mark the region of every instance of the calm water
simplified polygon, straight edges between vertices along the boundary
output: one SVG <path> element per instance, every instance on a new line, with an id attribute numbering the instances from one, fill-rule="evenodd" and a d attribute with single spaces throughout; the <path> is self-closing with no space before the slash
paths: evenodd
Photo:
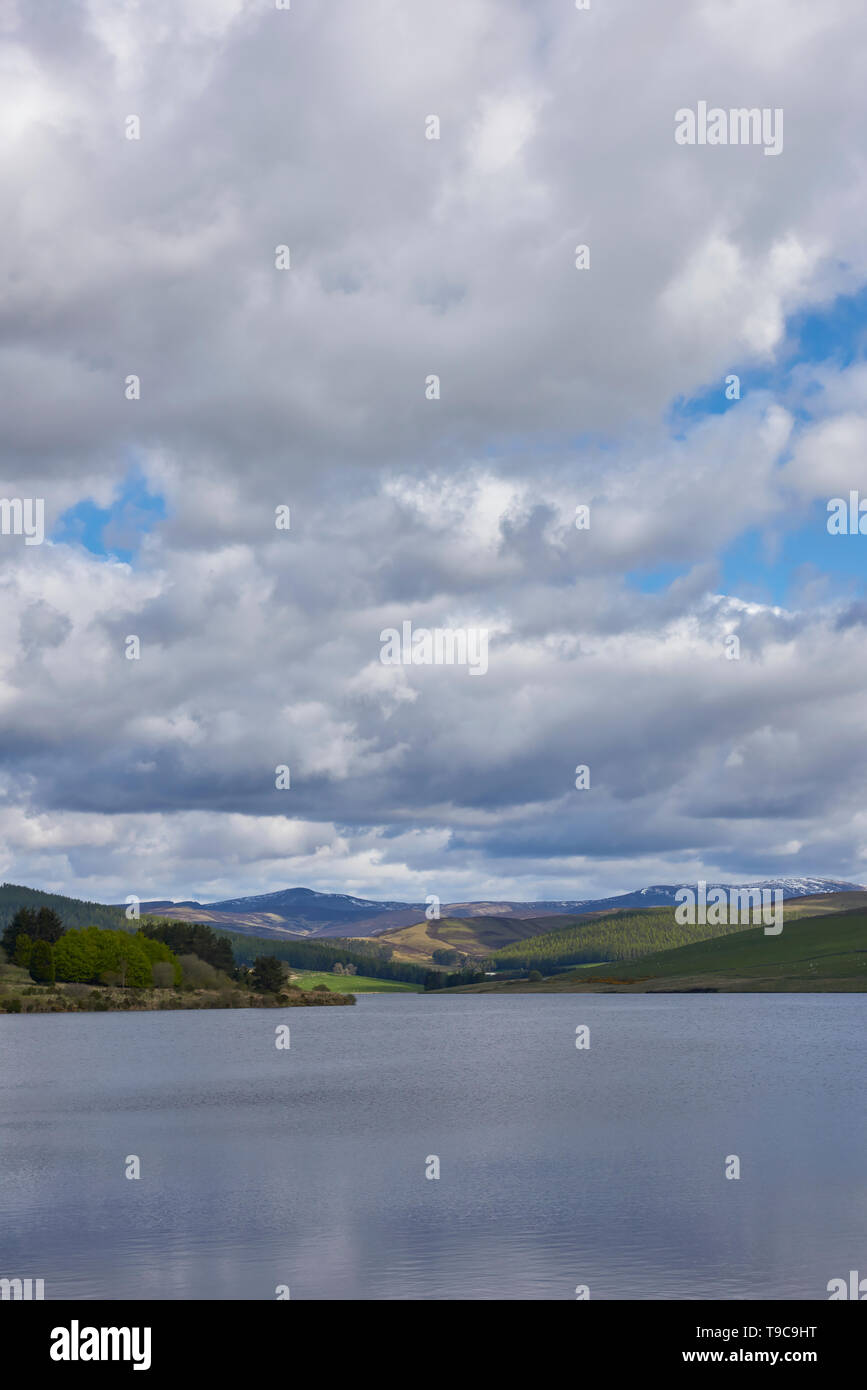
<path id="1" fill-rule="evenodd" d="M 355 1008 L 0 1018 L 0 1276 L 43 1277 L 48 1298 L 273 1299 L 277 1285 L 290 1285 L 292 1299 L 570 1299 L 586 1283 L 593 1298 L 825 1298 L 828 1279 L 867 1268 L 867 1115 L 864 1103 L 865 1000 L 856 996 L 530 996 L 520 997 L 361 997 Z M 291 1050 L 276 1050 L 273 1030 L 283 1020 L 291 1026 Z M 591 1027 L 590 1051 L 574 1048 L 577 1024 Z M 724 1159 L 740 1156 L 741 1180 L 725 1180 Z M 140 1156 L 142 1179 L 124 1178 L 124 1159 Z M 441 1179 L 425 1179 L 427 1155 L 440 1158 Z"/>

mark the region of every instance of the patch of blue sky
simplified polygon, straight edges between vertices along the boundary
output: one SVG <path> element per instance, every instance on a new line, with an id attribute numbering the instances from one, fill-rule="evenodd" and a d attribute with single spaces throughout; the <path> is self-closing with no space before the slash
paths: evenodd
<path id="1" fill-rule="evenodd" d="M 801 366 L 828 363 L 841 370 L 867 357 L 867 287 L 857 293 L 839 296 L 826 308 L 801 311 L 787 319 L 784 339 L 772 364 L 759 366 L 747 363 L 733 363 L 717 382 L 708 384 L 692 397 L 678 397 L 672 404 L 669 414 L 669 424 L 676 438 L 685 438 L 689 424 L 698 418 L 721 413 L 738 405 L 738 399 L 726 395 L 726 378 L 733 375 L 740 379 L 740 400 L 749 392 L 766 391 L 787 399 L 787 405 L 803 419 L 810 419 L 809 396 L 801 404 L 800 409 L 789 401 L 792 374 Z"/>
<path id="2" fill-rule="evenodd" d="M 689 398 L 675 400 L 667 422 L 675 438 L 686 439 L 697 421 L 736 407 L 740 402 L 726 397 L 726 376 L 739 376 L 741 400 L 751 391 L 766 390 L 783 400 L 801 424 L 811 421 L 811 389 L 804 389 L 804 367 L 827 364 L 840 371 L 867 357 L 867 287 L 856 293 L 840 296 L 825 308 L 800 312 L 787 320 L 785 337 L 773 364 L 761 367 L 734 363 L 721 379 Z M 810 578 L 824 577 L 825 585 L 813 585 L 813 593 L 825 595 L 864 594 L 867 574 L 867 537 L 829 535 L 826 502 L 816 503 L 807 520 L 800 519 L 787 530 L 775 525 L 764 532 L 751 527 L 720 554 L 723 592 L 747 599 L 783 605 L 797 602 Z M 682 568 L 673 566 L 627 576 L 632 586 L 645 593 L 659 592 L 683 572 Z M 792 390 L 794 373 L 798 373 L 798 395 Z"/>
<path id="3" fill-rule="evenodd" d="M 721 591 L 745 600 L 788 606 L 800 606 L 805 588 L 814 585 L 816 594 L 824 601 L 846 597 L 861 598 L 867 591 L 867 535 L 831 535 L 827 528 L 828 515 L 826 503 L 819 502 L 814 505 L 807 520 L 796 528 L 783 532 L 770 531 L 764 533 L 756 527 L 742 534 L 722 555 Z"/>
<path id="4" fill-rule="evenodd" d="M 62 514 L 50 538 L 56 542 L 80 545 L 96 556 L 118 559 L 130 564 L 134 562 L 144 536 L 167 516 L 164 498 L 160 494 L 150 492 L 145 479 L 137 468 L 126 476 L 109 507 L 100 507 L 90 498 L 86 498 Z"/>
<path id="5" fill-rule="evenodd" d="M 647 569 L 637 569 L 626 573 L 627 584 L 643 593 L 654 594 L 662 592 L 678 579 L 689 572 L 690 565 L 670 564 Z"/>

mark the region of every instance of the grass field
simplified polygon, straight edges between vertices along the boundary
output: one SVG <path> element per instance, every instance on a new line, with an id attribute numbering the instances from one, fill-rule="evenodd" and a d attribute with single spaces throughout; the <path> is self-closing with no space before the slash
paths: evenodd
<path id="1" fill-rule="evenodd" d="M 463 987 L 463 992 L 657 992 L 661 991 L 792 992 L 867 992 L 867 912 L 858 911 L 786 920 L 780 936 L 769 936 L 759 927 L 629 960 L 572 970 L 535 982 L 519 981 Z"/>
<path id="2" fill-rule="evenodd" d="M 289 982 L 307 991 L 314 989 L 317 985 L 324 984 L 332 991 L 355 994 L 373 992 L 421 992 L 421 986 L 413 984 L 357 975 L 349 976 L 336 974 L 332 972 L 292 971 Z"/>

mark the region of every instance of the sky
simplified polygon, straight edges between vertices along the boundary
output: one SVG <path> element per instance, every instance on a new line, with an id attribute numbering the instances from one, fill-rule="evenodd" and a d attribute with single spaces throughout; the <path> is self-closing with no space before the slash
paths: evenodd
<path id="1" fill-rule="evenodd" d="M 662 882 L 810 875 L 867 881 L 867 536 L 828 534 L 828 501 L 867 490 L 866 10 L 861 0 L 592 0 L 589 11 L 555 0 L 239 0 L 84 0 L 51 7 L 0 2 L 0 383 L 0 498 L 44 500 L 45 542 L 0 533 L 0 878 L 91 899 L 225 897 L 295 886 L 386 899 L 590 898 Z M 381 632 L 407 624 L 488 633 L 487 667 L 383 664 Z M 676 112 L 702 103 L 782 112 L 782 146 L 677 143 Z"/>

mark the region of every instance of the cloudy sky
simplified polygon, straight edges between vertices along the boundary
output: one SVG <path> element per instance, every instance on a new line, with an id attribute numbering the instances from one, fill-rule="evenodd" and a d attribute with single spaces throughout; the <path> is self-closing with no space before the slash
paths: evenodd
<path id="1" fill-rule="evenodd" d="M 0 876 L 103 901 L 136 894 L 210 899 L 295 885 L 385 898 L 588 897 L 670 880 L 812 874 L 867 881 L 867 536 L 827 534 L 827 501 L 867 487 L 867 105 L 864 0 L 593 0 L 588 12 L 565 0 L 297 0 L 73 0 L 61 6 L 0 1 L 0 267 L 0 497 L 45 500 L 45 543 L 0 534 Z M 382 664 L 380 631 L 403 624 L 488 630 L 488 668 Z M 699 105 L 782 109 L 784 147 L 677 144 L 675 112 Z M 590 789 L 575 789 L 576 765 L 590 767 Z M 289 789 L 274 786 L 277 766 L 291 768 Z M 275 526 L 276 508 L 290 507 L 290 530 Z"/>

